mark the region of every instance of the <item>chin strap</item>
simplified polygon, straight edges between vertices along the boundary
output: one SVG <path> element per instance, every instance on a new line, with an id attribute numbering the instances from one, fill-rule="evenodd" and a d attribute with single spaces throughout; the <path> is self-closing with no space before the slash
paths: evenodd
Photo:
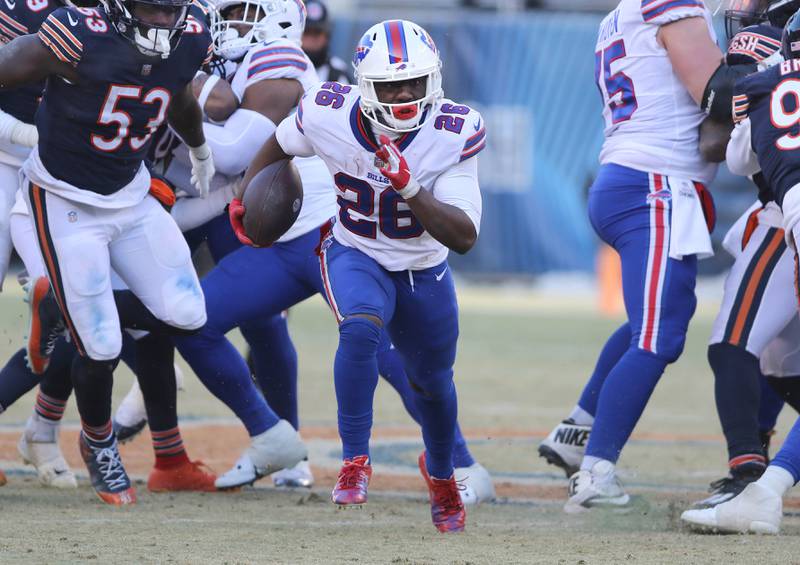
<path id="1" fill-rule="evenodd" d="M 170 34 L 172 30 L 153 28 L 149 29 L 146 36 L 142 35 L 137 26 L 134 32 L 136 45 L 147 51 L 158 55 L 163 59 L 168 58 L 171 52 Z"/>

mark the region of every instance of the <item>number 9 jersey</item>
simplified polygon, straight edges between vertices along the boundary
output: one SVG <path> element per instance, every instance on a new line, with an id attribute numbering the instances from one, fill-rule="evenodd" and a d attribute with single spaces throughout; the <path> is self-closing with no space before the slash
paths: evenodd
<path id="1" fill-rule="evenodd" d="M 703 161 L 699 152 L 699 127 L 705 116 L 674 72 L 666 50 L 656 37 L 661 26 L 684 18 L 701 17 L 706 20 L 711 37 L 716 40 L 710 13 L 701 0 L 624 0 L 601 22 L 595 53 L 595 78 L 602 97 L 605 126 L 605 140 L 600 156 L 601 164 L 613 163 L 639 170 L 686 178 L 708 184 L 716 174 L 716 165 Z"/>
<path id="2" fill-rule="evenodd" d="M 356 87 L 327 82 L 308 91 L 301 101 L 296 114 L 285 119 L 276 130 L 277 140 L 287 154 L 299 156 L 319 155 L 335 179 L 339 214 L 332 233 L 340 244 L 360 250 L 388 271 L 421 270 L 442 264 L 449 250 L 427 233 L 381 171 L 382 162 L 374 154 L 379 148 L 371 125 L 360 109 L 360 93 Z M 469 216 L 479 232 L 481 201 L 478 185 L 476 155 L 485 147 L 486 137 L 483 118 L 474 109 L 444 99 L 438 107 L 428 110 L 421 127 L 394 139 L 417 181 L 440 201 L 461 209 Z"/>
<path id="3" fill-rule="evenodd" d="M 800 60 L 793 59 L 742 79 L 735 84 L 733 101 L 734 121 L 739 122 L 749 118 L 751 128 L 750 142 L 767 183 L 773 192 L 777 203 L 782 206 L 784 197 L 791 188 L 800 182 Z"/>

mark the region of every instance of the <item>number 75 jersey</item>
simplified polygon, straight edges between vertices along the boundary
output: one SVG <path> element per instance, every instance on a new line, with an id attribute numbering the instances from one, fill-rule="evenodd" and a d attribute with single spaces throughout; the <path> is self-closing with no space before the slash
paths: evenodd
<path id="1" fill-rule="evenodd" d="M 711 21 L 711 15 L 702 0 L 624 0 L 601 22 L 595 52 L 595 79 L 602 98 L 605 127 L 605 139 L 600 158 L 602 164 L 613 163 L 648 172 L 654 172 L 709 183 L 716 173 L 716 166 L 705 162 L 699 155 L 699 127 L 705 116 L 674 72 L 666 50 L 658 39 L 659 27 L 684 18 L 701 17 L 705 19 L 712 39 L 716 38 Z"/>
<path id="2" fill-rule="evenodd" d="M 276 134 L 279 143 L 288 154 L 303 155 L 312 152 L 322 158 L 334 179 L 339 213 L 332 233 L 339 243 L 358 249 L 390 271 L 426 269 L 443 263 L 449 251 L 426 231 L 380 170 L 382 164 L 375 154 L 379 147 L 373 127 L 360 110 L 358 88 L 329 82 L 308 90 L 295 113 L 281 123 Z M 445 99 L 424 121 L 421 129 L 400 136 L 395 142 L 402 152 L 415 179 L 438 200 L 464 210 L 479 230 L 481 200 L 478 186 L 476 155 L 485 147 L 486 137 L 483 118 L 474 109 Z"/>

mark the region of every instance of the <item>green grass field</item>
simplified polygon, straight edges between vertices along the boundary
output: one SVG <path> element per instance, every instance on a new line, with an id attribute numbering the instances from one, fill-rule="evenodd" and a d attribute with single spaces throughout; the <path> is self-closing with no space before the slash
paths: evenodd
<path id="1" fill-rule="evenodd" d="M 566 484 L 564 477 L 535 456 L 536 444 L 575 402 L 605 338 L 619 321 L 595 316 L 591 297 L 544 296 L 527 291 L 480 287 L 461 291 L 462 330 L 456 374 L 460 400 L 460 419 L 476 456 L 495 475 L 501 501 L 470 511 L 466 535 L 443 537 L 434 531 L 414 463 L 421 446 L 419 434 L 389 385 L 381 384 L 377 393 L 374 451 L 376 474 L 369 505 L 362 511 L 338 511 L 327 500 L 339 451 L 334 435 L 336 416 L 331 369 L 336 340 L 334 321 L 321 300 L 310 301 L 291 311 L 290 324 L 300 358 L 300 408 L 318 481 L 312 493 L 277 491 L 265 479 L 254 488 L 231 494 L 151 495 L 140 485 L 140 504 L 123 511 L 102 506 L 84 479 L 76 492 L 56 492 L 38 487 L 34 476 L 18 462 L 13 444 L 31 408 L 34 395 L 28 395 L 0 417 L 0 466 L 9 473 L 9 484 L 0 490 L 0 563 L 109 562 L 246 563 L 269 562 L 462 563 L 800 563 L 800 517 L 796 498 L 789 502 L 783 535 L 776 538 L 697 536 L 681 531 L 676 516 L 724 471 L 725 453 L 713 404 L 711 375 L 705 361 L 705 348 L 715 304 L 702 305 L 692 326 L 684 358 L 668 370 L 620 463 L 622 478 L 637 501 L 627 514 L 595 512 L 573 518 L 561 512 Z M 232 463 L 245 440 L 228 410 L 211 397 L 187 369 L 187 390 L 179 395 L 179 408 L 191 453 L 199 453 L 219 472 Z M 6 358 L 22 344 L 26 313 L 19 291 L 10 281 L 0 298 L 0 357 Z M 127 465 L 142 479 L 151 461 L 146 435 L 122 452 Z M 210 422 L 230 428 L 234 441 L 219 455 L 211 450 L 219 438 L 202 437 L 203 425 Z M 132 378 L 126 368 L 118 371 L 115 396 L 123 396 Z M 785 410 L 776 439 L 779 443 L 795 418 Z M 64 420 L 68 431 L 77 427 L 77 414 L 71 405 Z M 76 445 L 65 441 L 64 449 L 70 461 L 76 461 Z"/>

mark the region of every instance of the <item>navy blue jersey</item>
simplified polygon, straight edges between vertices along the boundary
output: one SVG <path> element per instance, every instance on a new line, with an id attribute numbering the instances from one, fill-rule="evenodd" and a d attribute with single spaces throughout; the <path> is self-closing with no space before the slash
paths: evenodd
<path id="1" fill-rule="evenodd" d="M 767 185 L 771 188 L 776 202 L 781 205 L 785 194 L 792 187 L 800 182 L 800 60 L 790 60 L 764 71 L 741 79 L 734 88 L 734 118 L 737 122 L 749 116 L 751 124 L 751 145 L 757 156 Z"/>
<path id="2" fill-rule="evenodd" d="M 36 33 L 49 14 L 62 5 L 58 0 L 10 0 L 0 2 L 0 42 L 7 43 L 19 36 L 28 34 Z M 26 85 L 18 88 L 0 91 L 0 109 L 26 123 L 33 123 L 34 117 L 45 83 L 43 82 Z"/>
<path id="3" fill-rule="evenodd" d="M 51 175 L 78 188 L 106 195 L 114 193 L 129 183 L 137 173 L 146 154 L 153 134 L 165 119 L 170 101 L 175 94 L 183 90 L 211 54 L 210 36 L 204 22 L 192 17 L 179 43 L 167 59 L 144 57 L 129 40 L 116 32 L 103 10 L 82 8 L 62 8 L 53 12 L 41 26 L 37 36 L 60 60 L 74 66 L 78 76 L 74 84 L 60 77 L 53 76 L 49 78 L 36 118 L 39 135 L 38 151 L 43 164 Z"/>

